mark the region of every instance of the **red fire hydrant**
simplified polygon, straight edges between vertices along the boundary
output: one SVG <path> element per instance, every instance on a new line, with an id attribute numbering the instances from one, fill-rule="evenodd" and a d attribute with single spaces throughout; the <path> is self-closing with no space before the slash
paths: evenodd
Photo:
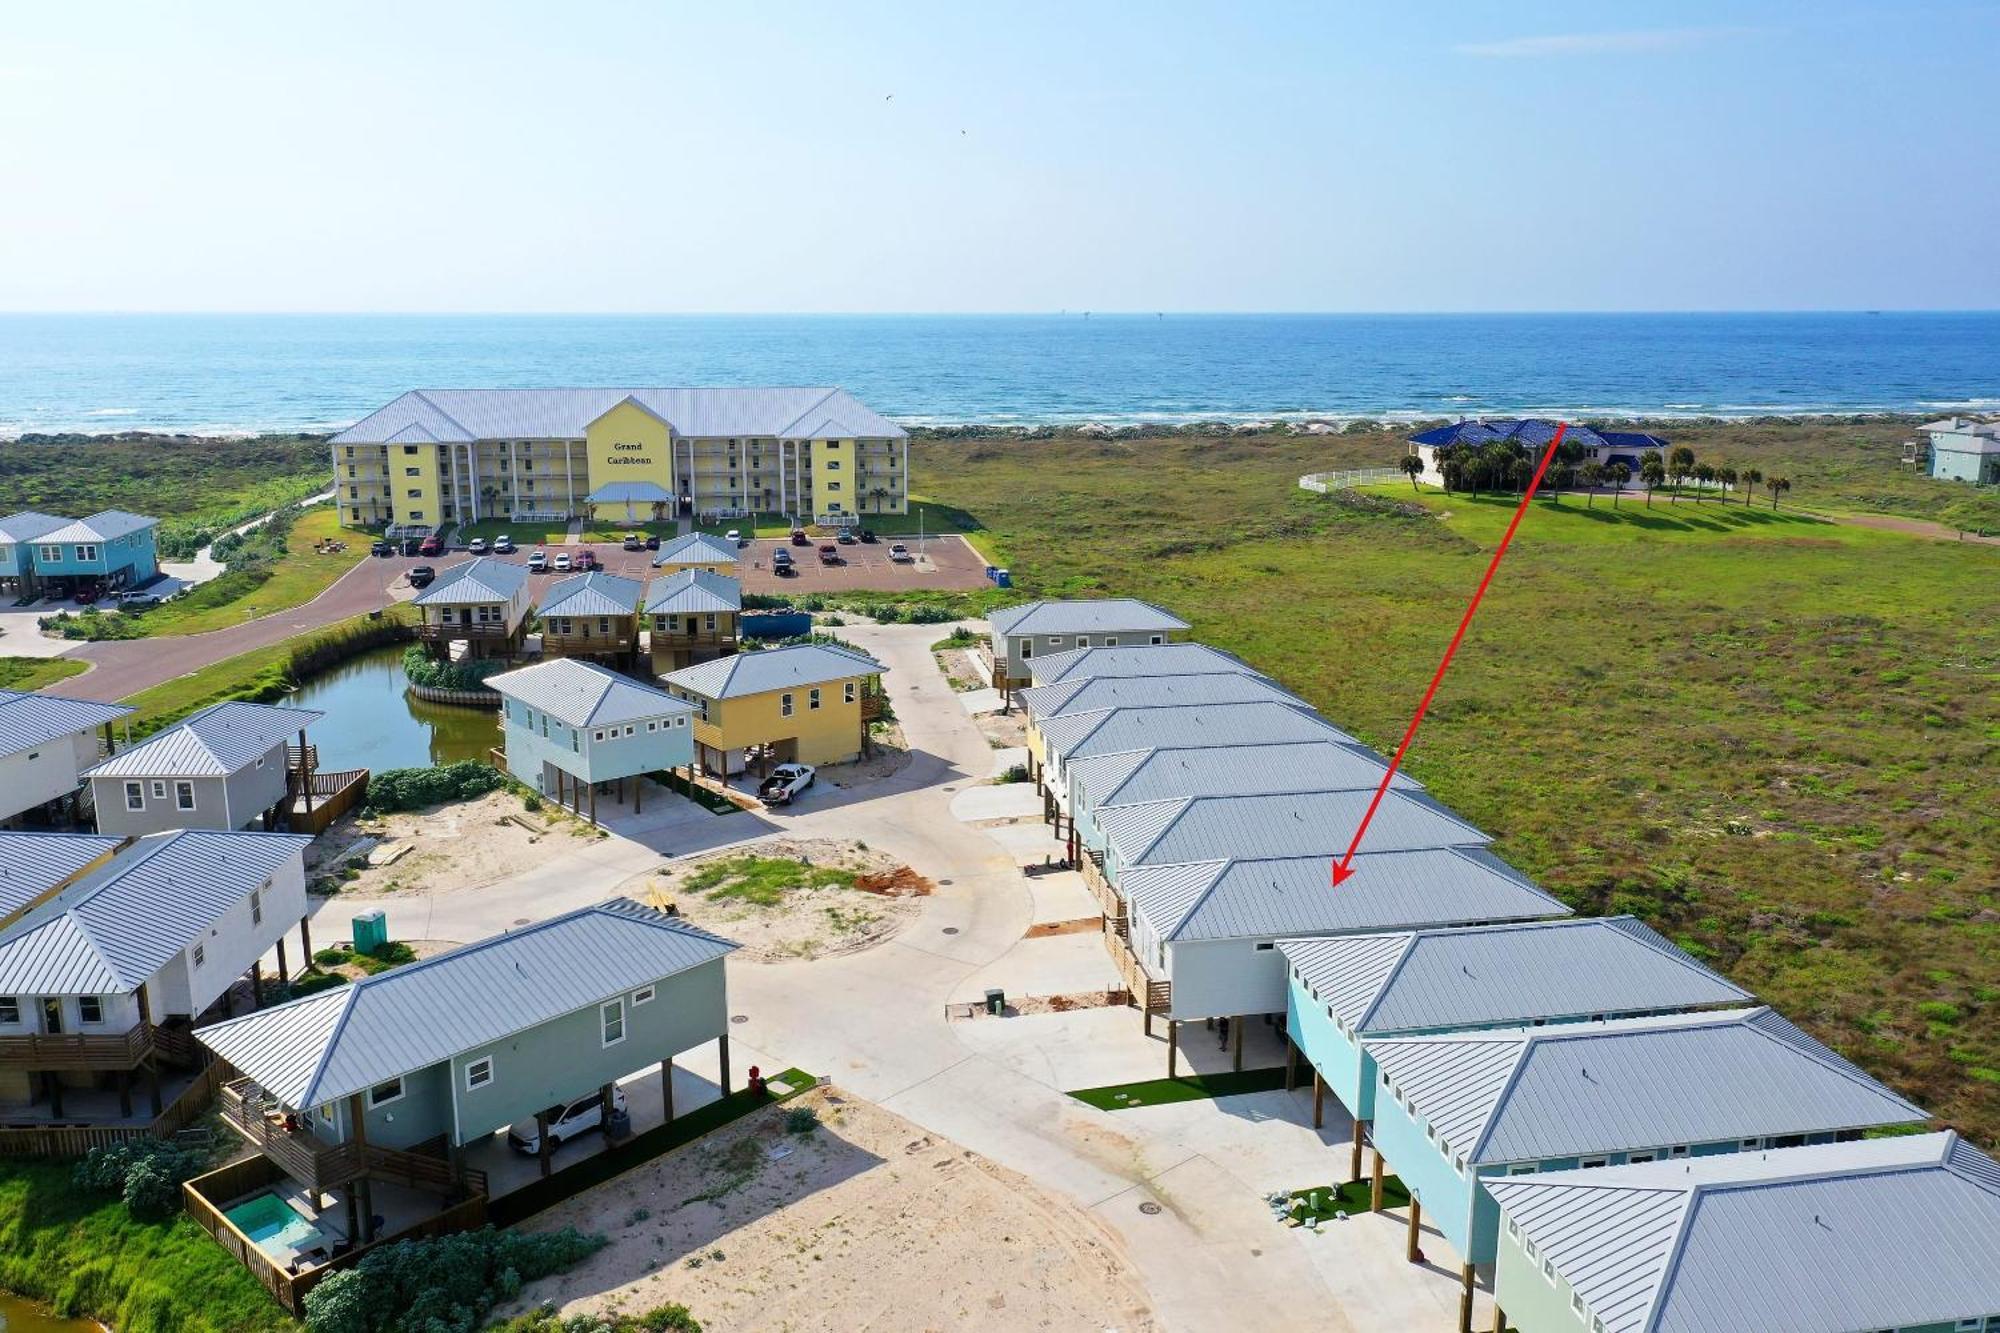
<path id="1" fill-rule="evenodd" d="M 766 1090 L 765 1080 L 761 1075 L 759 1067 L 751 1066 L 748 1071 L 748 1088 L 754 1095 L 763 1096 Z"/>

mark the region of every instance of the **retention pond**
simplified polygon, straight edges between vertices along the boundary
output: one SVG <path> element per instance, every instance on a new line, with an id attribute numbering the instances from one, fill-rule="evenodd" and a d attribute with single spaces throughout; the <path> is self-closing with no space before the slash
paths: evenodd
<path id="1" fill-rule="evenodd" d="M 466 759 L 483 759 L 500 738 L 496 711 L 430 703 L 410 697 L 402 663 L 404 647 L 392 646 L 371 650 L 317 676 L 287 698 L 286 703 L 325 712 L 327 718 L 312 728 L 309 738 L 319 751 L 320 769 L 328 771 L 367 767 L 373 771 L 447 764 Z"/>

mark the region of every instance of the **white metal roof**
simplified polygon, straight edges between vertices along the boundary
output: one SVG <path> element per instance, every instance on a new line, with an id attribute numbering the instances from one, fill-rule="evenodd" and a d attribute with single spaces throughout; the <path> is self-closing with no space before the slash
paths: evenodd
<path id="1" fill-rule="evenodd" d="M 879 674 L 887 669 L 880 663 L 858 650 L 817 643 L 809 643 L 762 650 L 742 652 L 678 670 L 662 677 L 663 682 L 709 699 L 727 699 L 863 676 Z"/>
<path id="2" fill-rule="evenodd" d="M 673 493 L 656 483 L 648 481 L 618 481 L 603 484 L 592 490 L 586 497 L 587 501 L 597 504 L 638 503 L 670 503 L 675 497 Z"/>
<path id="3" fill-rule="evenodd" d="M 106 510 L 40 535 L 37 540 L 53 543 L 95 543 L 107 542 L 131 533 L 158 526 L 159 519 L 117 510 Z"/>
<path id="4" fill-rule="evenodd" d="M 1287 937 L 1567 916 L 1571 910 L 1482 849 L 1459 849 L 1359 853 L 1354 859 L 1352 876 L 1336 889 L 1331 883 L 1332 856 L 1221 860 L 1182 865 L 1149 865 L 1122 872 L 1118 890 L 1161 938 L 1174 942 L 1222 939 L 1274 939 Z"/>
<path id="5" fill-rule="evenodd" d="M 0 919 L 5 919 L 101 857 L 121 846 L 122 838 L 86 833 L 0 831 Z"/>
<path id="6" fill-rule="evenodd" d="M 1462 1028 L 1618 1013 L 1664 1012 L 1752 1002 L 1751 993 L 1713 972 L 1635 918 L 1624 916 L 1283 941 L 1278 944 L 1300 985 L 1355 1030 L 1365 1034 Z"/>
<path id="7" fill-rule="evenodd" d="M 29 542 L 67 525 L 71 520 L 37 511 L 28 510 L 16 512 L 0 518 L 0 544 L 8 544 Z"/>
<path id="8" fill-rule="evenodd" d="M 33 749 L 52 740 L 94 730 L 106 724 L 126 717 L 136 711 L 133 707 L 45 694 L 0 689 L 0 757 Z"/>
<path id="9" fill-rule="evenodd" d="M 528 579 L 529 571 L 524 564 L 491 557 L 479 557 L 440 571 L 435 580 L 413 600 L 419 606 L 438 604 L 456 605 L 511 602 Z"/>
<path id="10" fill-rule="evenodd" d="M 1121 869 L 1148 864 L 1186 864 L 1254 855 L 1267 859 L 1342 854 L 1376 795 L 1369 789 L 1247 795 L 1211 795 L 1097 808 L 1095 820 L 1119 858 Z M 1391 791 L 1384 795 L 1366 832 L 1363 847 L 1371 853 L 1484 845 L 1492 839 L 1421 792 Z"/>
<path id="11" fill-rule="evenodd" d="M 1316 740 L 1351 743 L 1356 739 L 1320 717 L 1296 707 L 1266 701 L 1231 704 L 1112 709 L 1050 718 L 1039 727 L 1045 745 L 1066 763 L 1092 755 L 1166 747 L 1188 748 Z"/>
<path id="12" fill-rule="evenodd" d="M 29 995 L 115 994 L 136 990 L 169 960 L 205 936 L 220 915 L 268 880 L 285 862 L 300 859 L 311 837 L 286 834 L 181 830 L 142 838 L 0 931 L 0 994 Z"/>
<path id="13" fill-rule="evenodd" d="M 87 770 L 90 777 L 179 777 L 224 776 L 237 772 L 324 717 L 322 712 L 301 708 L 272 706 L 239 701 L 228 701 L 208 706 Z"/>
<path id="14" fill-rule="evenodd" d="M 1204 644 L 1187 642 L 1154 645 L 1146 644 L 1088 647 L 1031 658 L 1027 664 L 1036 687 L 1070 680 L 1128 676 L 1163 676 L 1231 671 L 1254 676 L 1266 675 L 1235 656 Z"/>
<path id="15" fill-rule="evenodd" d="M 1455 1154 L 1479 1164 L 1536 1161 L 1595 1153 L 1919 1122 L 1926 1114 L 1796 1028 L 1767 1007 L 1368 1041 L 1364 1044 L 1380 1068 Z"/>
<path id="16" fill-rule="evenodd" d="M 1792 1333 L 1942 1325 L 2000 1310 L 2000 1166 L 1949 1130 L 1938 1133 L 1493 1179 L 1485 1183 L 1504 1210 L 1610 1333 Z"/>
<path id="17" fill-rule="evenodd" d="M 1299 708 L 1310 708 L 1306 702 L 1269 679 L 1244 673 L 1219 672 L 1163 676 L 1082 678 L 1016 691 L 1015 699 L 1032 723 L 1074 712 L 1088 712 L 1120 707 L 1146 707 L 1271 701 Z"/>
<path id="18" fill-rule="evenodd" d="M 999 610 L 989 614 L 989 624 L 994 632 L 1003 635 L 1025 635 L 1170 632 L 1189 629 L 1188 623 L 1155 605 L 1134 599 L 1113 598 L 1109 599 L 1045 600 Z"/>
<path id="19" fill-rule="evenodd" d="M 486 678 L 486 687 L 546 713 L 576 729 L 693 713 L 694 706 L 660 689 L 639 682 L 595 664 L 576 659 L 556 658 Z"/>
<path id="20" fill-rule="evenodd" d="M 647 587 L 644 609 L 647 614 L 675 614 L 738 613 L 741 609 L 741 586 L 739 581 L 704 568 L 690 568 L 652 580 Z"/>
<path id="21" fill-rule="evenodd" d="M 635 614 L 643 591 L 643 585 L 635 580 L 596 570 L 555 581 L 545 590 L 540 608 L 543 616 L 622 616 Z"/>
<path id="22" fill-rule="evenodd" d="M 197 1030 L 199 1040 L 288 1106 L 298 1109 L 325 1104 L 459 1055 L 722 956 L 738 946 L 688 923 L 624 898 L 614 898 L 331 990 Z"/>
<path id="23" fill-rule="evenodd" d="M 652 565 L 656 568 L 672 565 L 690 564 L 703 565 L 723 564 L 734 565 L 740 562 L 741 556 L 738 546 L 721 538 L 702 532 L 692 532 L 664 541 L 652 560 Z"/>
<path id="24" fill-rule="evenodd" d="M 1174 746 L 1099 755 L 1073 760 L 1066 771 L 1074 793 L 1090 808 L 1217 794 L 1254 795 L 1275 793 L 1356 789 L 1375 790 L 1388 764 L 1363 745 L 1317 740 L 1192 748 Z M 1392 789 L 1421 790 L 1421 783 L 1399 771 L 1392 782 Z"/>
<path id="25" fill-rule="evenodd" d="M 828 422 L 840 430 L 839 438 L 906 438 L 906 432 L 836 387 L 611 387 L 432 389 L 409 391 L 334 437 L 333 445 L 386 442 L 407 425 L 420 424 L 440 441 L 583 439 L 589 424 L 628 398 L 687 438 L 760 437 L 791 439 L 828 438 Z"/>

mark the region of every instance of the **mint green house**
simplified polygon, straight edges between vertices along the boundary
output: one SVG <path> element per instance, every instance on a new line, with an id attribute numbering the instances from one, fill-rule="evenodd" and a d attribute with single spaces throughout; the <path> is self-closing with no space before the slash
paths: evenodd
<path id="1" fill-rule="evenodd" d="M 502 696 L 502 727 L 507 770 L 518 780 L 555 799 L 595 817 L 596 796 L 605 783 L 616 784 L 620 794 L 631 779 L 635 812 L 640 807 L 643 776 L 691 765 L 693 759 L 692 704 L 596 664 L 572 658 L 558 658 L 487 678 L 485 684 Z"/>

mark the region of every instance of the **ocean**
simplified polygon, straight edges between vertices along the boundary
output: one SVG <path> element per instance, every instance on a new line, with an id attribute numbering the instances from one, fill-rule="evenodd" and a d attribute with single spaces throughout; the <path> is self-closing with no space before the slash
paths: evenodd
<path id="1" fill-rule="evenodd" d="M 1107 424 L 1534 414 L 1586 417 L 1679 417 L 1978 411 L 2000 407 L 2000 313 L 1425 315 L 1111 315 L 1070 313 L 996 316 L 0 315 L 0 439 L 32 432 L 154 431 L 215 434 L 340 428 L 411 387 L 685 384 L 837 384 L 904 424 Z"/>

